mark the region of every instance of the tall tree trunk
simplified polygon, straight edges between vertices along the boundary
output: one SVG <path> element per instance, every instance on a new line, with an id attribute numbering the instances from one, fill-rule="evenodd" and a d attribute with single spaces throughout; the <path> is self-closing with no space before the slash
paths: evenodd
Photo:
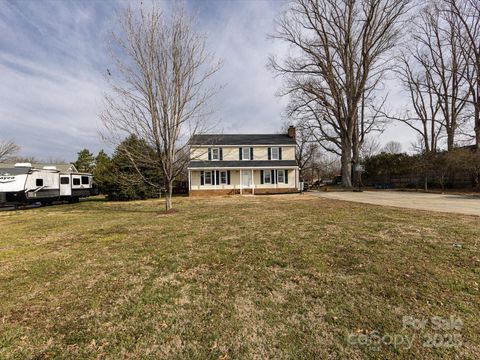
<path id="1" fill-rule="evenodd" d="M 343 140 L 342 143 L 341 167 L 342 183 L 343 187 L 352 188 L 352 176 L 351 178 L 352 172 L 352 147 L 350 142 Z"/>
<path id="2" fill-rule="evenodd" d="M 352 162 L 351 171 L 352 175 L 351 179 L 352 185 L 354 184 L 358 184 L 360 180 L 359 175 L 359 174 L 355 169 L 355 165 L 359 165 L 360 163 L 360 151 L 362 144 L 360 143 L 362 135 L 355 134 L 355 136 L 353 140 L 352 153 L 352 159 L 351 164 Z"/>
<path id="3" fill-rule="evenodd" d="M 450 151 L 454 150 L 455 144 L 454 142 L 455 138 L 455 131 L 452 129 L 448 130 L 447 131 L 447 150 Z"/>
<path id="4" fill-rule="evenodd" d="M 480 151 L 480 75 L 478 75 L 477 84 L 477 93 L 475 107 L 475 141 L 477 151 Z"/>
<path id="5" fill-rule="evenodd" d="M 472 44 L 472 49 L 474 49 L 476 56 L 475 55 L 476 85 L 476 92 L 474 89 L 472 92 L 474 97 L 473 102 L 474 100 L 474 121 L 475 143 L 477 151 L 480 151 L 480 47 L 477 49 L 476 44 Z M 478 17 L 480 14 L 477 13 Z"/>
<path id="6" fill-rule="evenodd" d="M 169 211 L 171 208 L 172 210 L 172 204 L 173 186 L 173 181 L 171 180 L 166 182 L 166 194 L 165 192 L 166 198 L 165 203 L 166 211 Z"/>

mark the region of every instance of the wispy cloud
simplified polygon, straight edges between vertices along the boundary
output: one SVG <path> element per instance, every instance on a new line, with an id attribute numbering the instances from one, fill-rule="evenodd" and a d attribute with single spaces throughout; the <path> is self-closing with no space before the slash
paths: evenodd
<path id="1" fill-rule="evenodd" d="M 23 154 L 43 158 L 62 158 L 72 161 L 80 149 L 86 147 L 95 152 L 105 146 L 98 134 L 103 94 L 108 88 L 104 77 L 110 64 L 105 49 L 105 40 L 107 33 L 115 23 L 116 15 L 121 7 L 126 6 L 128 2 L 100 1 L 36 1 L 4 2 L 0 8 L 0 120 L 0 138 L 11 138 L 23 146 Z M 268 54 L 284 52 L 283 44 L 267 39 L 267 34 L 273 32 L 273 19 L 283 9 L 285 1 L 268 1 L 187 1 L 187 9 L 197 14 L 199 30 L 206 32 L 210 48 L 224 64 L 217 78 L 217 83 L 225 85 L 212 104 L 219 124 L 219 131 L 230 132 L 276 132 L 283 122 L 282 115 L 287 99 L 274 96 L 281 84 L 266 67 Z M 391 135 L 398 138 L 398 130 Z"/>
<path id="2" fill-rule="evenodd" d="M 11 138 L 23 146 L 23 154 L 42 158 L 59 157 L 72 160 L 78 150 L 85 146 L 97 151 L 102 145 L 97 134 L 98 120 L 105 83 L 103 78 L 105 69 L 104 38 L 108 20 L 105 16 L 109 12 L 106 6 L 88 7 L 93 3 L 70 3 L 54 1 L 56 2 L 8 2 L 3 4 L 0 10 L 0 28 L 3 35 L 0 41 L 0 72 L 1 76 L 0 91 L 0 137 Z"/>
<path id="3" fill-rule="evenodd" d="M 215 7 L 209 6 L 210 15 L 207 19 L 200 17 L 200 24 L 207 33 L 209 41 L 213 50 L 223 61 L 223 67 L 219 75 L 225 86 L 220 95 L 216 99 L 216 108 L 221 121 L 221 128 L 226 132 L 242 132 L 246 133 L 257 132 L 276 132 L 283 123 L 281 116 L 287 99 L 277 98 L 275 94 L 281 84 L 266 67 L 268 54 L 275 52 L 282 45 L 267 39 L 267 34 L 272 32 L 274 16 L 285 6 L 285 1 L 246 1 L 244 2 L 227 2 Z M 213 3 L 219 5 L 219 1 Z"/>

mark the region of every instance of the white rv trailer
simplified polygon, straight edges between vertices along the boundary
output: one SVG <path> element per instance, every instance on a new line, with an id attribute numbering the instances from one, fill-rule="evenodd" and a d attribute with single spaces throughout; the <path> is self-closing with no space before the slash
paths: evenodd
<path id="1" fill-rule="evenodd" d="M 96 194 L 96 187 L 93 181 L 92 175 L 88 173 L 81 173 L 74 171 L 61 171 L 55 166 L 34 167 L 29 163 L 18 163 L 11 167 L 4 167 L 0 168 L 0 206 L 18 205 L 35 203 L 50 204 L 55 201 L 63 201 L 76 202 L 81 198 Z"/>

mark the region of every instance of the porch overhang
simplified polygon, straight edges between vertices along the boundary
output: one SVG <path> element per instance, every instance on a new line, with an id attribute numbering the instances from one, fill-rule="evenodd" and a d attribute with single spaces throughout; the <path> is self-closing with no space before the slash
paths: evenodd
<path id="1" fill-rule="evenodd" d="M 295 160 L 240 160 L 238 161 L 191 161 L 187 169 L 192 170 L 219 169 L 235 170 L 250 169 L 292 169 L 299 168 Z"/>
<path id="2" fill-rule="evenodd" d="M 219 170 L 223 169 L 228 170 L 253 170 L 274 169 L 296 169 L 299 167 L 297 166 L 266 166 L 262 167 L 201 167 L 203 168 L 197 167 L 193 167 L 195 168 L 188 167 L 187 170 Z"/>

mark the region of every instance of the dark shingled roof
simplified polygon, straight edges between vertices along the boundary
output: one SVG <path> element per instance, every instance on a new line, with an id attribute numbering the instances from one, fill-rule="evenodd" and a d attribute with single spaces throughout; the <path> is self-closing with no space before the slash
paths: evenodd
<path id="1" fill-rule="evenodd" d="M 286 134 L 204 134 L 200 135 L 193 135 L 190 140 L 190 145 L 285 145 L 289 144 L 294 145 L 296 144 L 295 139 L 291 138 Z"/>
<path id="2" fill-rule="evenodd" d="M 293 166 L 297 166 L 296 160 L 257 160 L 249 161 L 251 160 L 223 161 L 196 161 L 191 161 L 189 167 L 192 168 L 214 168 L 237 167 L 243 167 L 247 168 L 258 167 L 278 167 Z"/>

